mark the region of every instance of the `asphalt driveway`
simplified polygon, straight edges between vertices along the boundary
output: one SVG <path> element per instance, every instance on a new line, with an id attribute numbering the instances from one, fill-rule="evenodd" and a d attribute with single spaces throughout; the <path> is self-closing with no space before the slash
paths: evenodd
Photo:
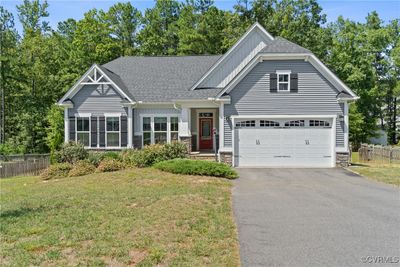
<path id="1" fill-rule="evenodd" d="M 234 213 L 239 232 L 241 261 L 243 266 L 356 266 L 399 266 L 400 246 L 400 189 L 396 187 L 371 181 L 342 169 L 238 169 L 240 178 L 236 180 L 233 192 L 233 201 Z"/>

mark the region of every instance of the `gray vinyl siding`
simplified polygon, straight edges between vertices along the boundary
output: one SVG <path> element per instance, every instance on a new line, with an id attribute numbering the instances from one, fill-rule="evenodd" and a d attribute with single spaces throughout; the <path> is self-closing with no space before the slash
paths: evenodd
<path id="1" fill-rule="evenodd" d="M 274 61 L 263 61 L 255 66 L 230 93 L 231 99 L 231 104 L 225 105 L 225 116 L 240 115 L 329 115 L 339 114 L 343 115 L 343 104 L 338 103 L 336 99 L 337 91 L 311 64 L 302 60 L 278 60 Z M 269 74 L 277 72 L 275 70 L 289 70 L 293 73 L 298 73 L 298 93 L 270 93 L 269 88 Z M 344 123 L 337 119 L 336 132 L 336 146 L 340 147 L 344 147 Z M 225 135 L 224 144 L 227 148 L 232 146 L 232 126 L 229 121 L 225 121 Z"/>
<path id="2" fill-rule="evenodd" d="M 226 86 L 229 82 L 231 80 L 252 60 L 254 56 L 264 48 L 271 40 L 265 37 L 264 33 L 260 33 L 258 29 L 250 33 L 242 43 L 233 50 L 229 57 L 225 58 L 211 76 L 202 82 L 199 87 L 222 87 Z"/>
<path id="3" fill-rule="evenodd" d="M 172 108 L 137 108 L 139 109 L 135 109 L 134 116 L 134 128 L 136 133 L 140 132 L 141 130 L 141 124 L 140 126 L 141 121 L 140 119 L 141 115 L 158 115 L 162 116 L 163 114 L 166 115 L 175 114 L 179 117 L 181 112 L 179 110 Z"/>
<path id="4" fill-rule="evenodd" d="M 120 113 L 126 116 L 127 114 L 127 109 L 123 107 L 121 103 L 122 99 L 120 95 L 111 86 L 105 85 L 84 85 L 71 99 L 75 106 L 69 110 L 69 116 L 74 116 L 75 113 L 90 113 L 93 115 L 101 115 L 105 113 Z"/>

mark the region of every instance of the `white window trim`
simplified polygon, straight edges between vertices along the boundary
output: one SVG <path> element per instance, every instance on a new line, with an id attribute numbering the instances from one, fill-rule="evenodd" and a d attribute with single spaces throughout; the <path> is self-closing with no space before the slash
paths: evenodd
<path id="1" fill-rule="evenodd" d="M 150 132 L 151 136 L 151 144 L 155 144 L 155 135 L 154 118 L 157 117 L 166 117 L 167 119 L 167 143 L 171 143 L 171 132 L 177 132 L 175 131 L 171 131 L 170 128 L 170 121 L 171 117 L 177 117 L 178 119 L 178 141 L 179 139 L 179 130 L 181 126 L 180 123 L 180 114 L 140 114 L 140 134 L 142 137 L 142 148 L 144 145 L 144 135 L 143 137 L 144 132 Z M 149 117 L 150 119 L 150 126 L 151 130 L 149 131 L 144 131 L 143 128 L 143 118 L 145 117 Z M 156 131 L 159 132 L 166 132 L 164 131 Z"/>
<path id="2" fill-rule="evenodd" d="M 121 114 L 119 113 L 115 114 L 104 114 L 105 116 L 105 148 L 108 148 L 117 149 L 121 148 Z M 107 118 L 114 118 L 117 117 L 119 118 L 119 132 L 118 130 L 119 136 L 119 142 L 118 146 L 108 146 L 107 141 L 107 137 L 108 133 L 117 133 L 117 131 L 108 131 L 107 128 Z"/>
<path id="3" fill-rule="evenodd" d="M 290 92 L 290 81 L 291 71 L 287 70 L 278 70 L 276 71 L 277 77 L 277 91 L 280 92 Z M 288 75 L 288 82 L 280 82 L 279 79 L 279 75 Z M 288 84 L 288 90 L 280 90 L 280 83 L 283 84 Z"/>
<path id="4" fill-rule="evenodd" d="M 78 142 L 78 137 L 77 139 L 78 133 L 88 133 L 89 135 L 89 146 L 83 146 L 86 148 L 90 148 L 91 146 L 91 114 L 75 114 L 75 142 Z M 78 131 L 77 126 L 77 119 L 80 118 L 88 118 L 89 122 L 89 131 Z"/>

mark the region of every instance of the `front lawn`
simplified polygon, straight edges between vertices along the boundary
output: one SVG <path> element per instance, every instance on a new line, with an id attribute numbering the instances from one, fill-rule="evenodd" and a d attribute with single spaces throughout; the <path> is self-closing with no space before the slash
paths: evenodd
<path id="1" fill-rule="evenodd" d="M 400 186 L 400 164 L 385 164 L 377 162 L 378 163 L 370 162 L 359 162 L 358 152 L 353 152 L 352 155 L 352 164 L 349 169 L 361 175 L 366 177 L 377 181 L 395 185 Z"/>
<path id="2" fill-rule="evenodd" d="M 122 266 L 126 265 L 149 266 L 157 265 L 164 266 L 239 266 L 239 255 L 236 230 L 232 215 L 231 202 L 231 183 L 226 180 L 201 176 L 188 176 L 165 173 L 151 168 L 133 169 L 111 173 L 97 173 L 86 176 L 44 181 L 37 177 L 18 177 L 1 180 L 1 214 L 0 229 L 1 241 L 0 260 L 3 266 L 24 266 L 33 265 L 60 266 L 71 265 L 94 266 Z"/>

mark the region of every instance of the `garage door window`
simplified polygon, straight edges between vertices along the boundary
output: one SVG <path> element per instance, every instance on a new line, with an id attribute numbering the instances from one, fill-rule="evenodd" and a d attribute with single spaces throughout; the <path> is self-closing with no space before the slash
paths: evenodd
<path id="1" fill-rule="evenodd" d="M 279 122 L 275 121 L 264 120 L 260 120 L 260 127 L 279 127 Z"/>
<path id="2" fill-rule="evenodd" d="M 305 125 L 305 121 L 303 120 L 295 120 L 291 121 L 285 122 L 285 127 L 304 127 Z"/>
<path id="3" fill-rule="evenodd" d="M 309 122 L 309 126 L 312 127 L 330 127 L 330 123 L 328 121 L 318 120 L 310 120 Z"/>
<path id="4" fill-rule="evenodd" d="M 250 120 L 246 121 L 240 121 L 236 123 L 236 127 L 255 127 L 255 120 Z"/>

